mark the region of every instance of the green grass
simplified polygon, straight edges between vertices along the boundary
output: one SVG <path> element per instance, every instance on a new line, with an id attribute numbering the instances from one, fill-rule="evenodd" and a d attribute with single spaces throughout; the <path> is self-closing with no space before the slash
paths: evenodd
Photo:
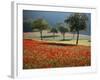
<path id="1" fill-rule="evenodd" d="M 42 38 L 54 38 L 55 36 L 55 38 L 60 36 L 58 35 L 45 35 L 47 36 L 42 36 Z"/>
<path id="2" fill-rule="evenodd" d="M 60 41 L 71 41 L 73 39 L 63 39 L 65 40 L 61 39 Z"/>
<path id="3" fill-rule="evenodd" d="M 52 33 L 48 33 L 48 31 L 43 31 L 43 36 L 42 37 L 44 41 L 57 43 L 68 44 L 76 44 L 76 34 L 73 40 L 73 34 L 69 33 L 66 33 L 65 36 L 65 40 L 63 40 L 63 38 L 61 34 L 62 33 L 59 33 L 55 34 L 55 37 Z M 81 35 L 80 33 L 79 38 L 79 45 L 83 45 L 90 46 L 91 42 L 90 40 L 90 36 L 85 35 Z M 32 39 L 41 40 L 40 37 L 40 33 L 38 32 L 31 32 L 29 33 L 25 33 L 24 35 L 24 39 Z"/>
<path id="4" fill-rule="evenodd" d="M 69 41 L 48 41 L 46 42 L 56 43 L 69 44 L 76 44 L 76 40 L 71 40 Z M 88 40 L 79 40 L 78 46 L 79 45 L 81 45 L 90 46 L 90 44 L 92 43 L 88 42 Z"/>

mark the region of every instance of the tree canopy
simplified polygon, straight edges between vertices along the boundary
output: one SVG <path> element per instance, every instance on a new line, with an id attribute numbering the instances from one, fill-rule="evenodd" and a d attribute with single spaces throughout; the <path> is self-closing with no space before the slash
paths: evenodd
<path id="1" fill-rule="evenodd" d="M 67 20 L 66 18 L 64 22 L 69 24 L 70 30 L 71 31 L 78 31 L 86 29 L 87 25 L 88 24 L 86 24 L 88 19 L 86 15 L 83 13 L 75 13 L 71 15 L 70 15 Z"/>
<path id="2" fill-rule="evenodd" d="M 61 34 L 63 35 L 63 40 L 65 40 L 65 33 L 68 32 L 68 28 L 66 28 L 66 26 L 62 23 L 58 23 L 57 26 L 58 24 L 58 29 Z"/>
<path id="3" fill-rule="evenodd" d="M 58 33 L 58 30 L 57 29 L 53 27 L 53 29 L 52 27 L 50 32 L 54 33 Z"/>
<path id="4" fill-rule="evenodd" d="M 88 20 L 87 16 L 83 13 L 75 13 L 71 15 L 70 15 L 68 19 L 64 19 L 66 20 L 64 22 L 69 24 L 70 30 L 71 31 L 76 31 L 77 33 L 77 37 L 76 46 L 78 44 L 79 36 L 79 31 L 81 30 L 85 30 L 87 26 L 87 20 Z"/>
<path id="5" fill-rule="evenodd" d="M 41 18 L 39 18 L 35 20 L 32 22 L 32 28 L 33 30 L 36 29 L 40 32 L 40 36 L 41 40 L 43 39 L 42 36 L 43 29 L 44 30 L 48 28 L 48 22 L 45 20 Z"/>
<path id="6" fill-rule="evenodd" d="M 41 18 L 37 18 L 39 19 L 34 20 L 32 24 L 32 28 L 34 29 L 38 29 L 40 31 L 44 30 L 48 28 L 48 22 L 45 20 Z"/>

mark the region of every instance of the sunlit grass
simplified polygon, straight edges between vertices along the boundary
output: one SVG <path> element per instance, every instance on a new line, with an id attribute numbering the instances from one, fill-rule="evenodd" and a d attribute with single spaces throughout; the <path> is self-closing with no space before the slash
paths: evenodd
<path id="1" fill-rule="evenodd" d="M 62 41 L 53 41 L 55 40 L 51 41 L 46 40 L 46 42 L 52 43 L 56 43 L 69 44 L 76 44 L 76 40 L 70 40 L 66 41 L 68 40 Z M 78 45 L 82 45 L 89 46 L 91 45 L 91 41 L 90 43 L 89 40 L 79 40 Z M 43 41 L 45 41 L 44 39 Z"/>

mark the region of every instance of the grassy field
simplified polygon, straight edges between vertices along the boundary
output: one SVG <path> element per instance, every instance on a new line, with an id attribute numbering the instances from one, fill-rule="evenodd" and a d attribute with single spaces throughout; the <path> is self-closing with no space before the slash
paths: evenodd
<path id="1" fill-rule="evenodd" d="M 76 44 L 76 40 L 71 40 L 69 41 L 48 41 L 46 42 L 56 43 L 69 44 Z M 79 44 L 77 45 L 81 45 L 90 46 L 90 42 L 87 41 L 89 40 L 79 40 Z"/>
<path id="2" fill-rule="evenodd" d="M 59 33 L 55 34 L 55 38 L 52 33 L 48 33 L 48 31 L 44 31 L 43 34 L 43 40 L 49 42 L 57 43 L 70 44 L 76 44 L 76 33 L 73 39 L 73 34 L 71 33 L 66 33 L 65 35 L 65 39 L 63 42 L 62 38 L 63 38 L 61 34 Z M 24 39 L 31 39 L 36 40 L 40 40 L 40 33 L 38 32 L 31 32 L 27 33 L 24 33 Z M 90 38 L 90 36 L 86 35 L 84 35 L 80 34 L 79 41 L 79 45 L 83 45 L 90 46 L 91 43 L 89 42 Z"/>
<path id="3" fill-rule="evenodd" d="M 23 34 L 23 63 L 23 69 L 30 69 L 43 68 L 47 68 L 64 67 L 69 67 L 86 66 L 90 66 L 91 64 L 91 44 L 90 46 L 91 42 L 88 40 L 90 40 L 90 36 L 84 35 L 80 35 L 79 42 L 79 43 L 76 47 L 75 43 L 76 45 L 76 33 L 73 39 L 73 34 L 71 33 L 66 33 L 65 38 L 65 40 L 62 40 L 62 35 L 59 33 L 58 32 L 55 36 L 55 38 L 52 33 L 47 33 L 49 32 L 45 31 L 43 33 L 43 40 L 40 39 L 40 33 L 38 32 L 28 32 Z"/>

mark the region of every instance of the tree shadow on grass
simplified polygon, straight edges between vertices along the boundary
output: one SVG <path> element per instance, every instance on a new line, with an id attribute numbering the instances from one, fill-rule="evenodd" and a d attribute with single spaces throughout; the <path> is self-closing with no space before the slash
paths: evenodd
<path id="1" fill-rule="evenodd" d="M 91 40 L 88 40 L 88 42 L 91 42 Z"/>
<path id="2" fill-rule="evenodd" d="M 42 43 L 43 45 L 47 45 L 58 46 L 77 46 L 74 44 L 70 44 L 58 43 L 53 43 L 49 42 L 51 43 L 47 42 L 49 43 Z"/>
<path id="3" fill-rule="evenodd" d="M 48 35 L 46 36 L 42 36 L 42 38 L 51 38 L 55 37 L 55 38 L 60 36 L 58 35 Z"/>
<path id="4" fill-rule="evenodd" d="M 73 39 L 62 39 L 59 41 L 71 41 Z"/>

